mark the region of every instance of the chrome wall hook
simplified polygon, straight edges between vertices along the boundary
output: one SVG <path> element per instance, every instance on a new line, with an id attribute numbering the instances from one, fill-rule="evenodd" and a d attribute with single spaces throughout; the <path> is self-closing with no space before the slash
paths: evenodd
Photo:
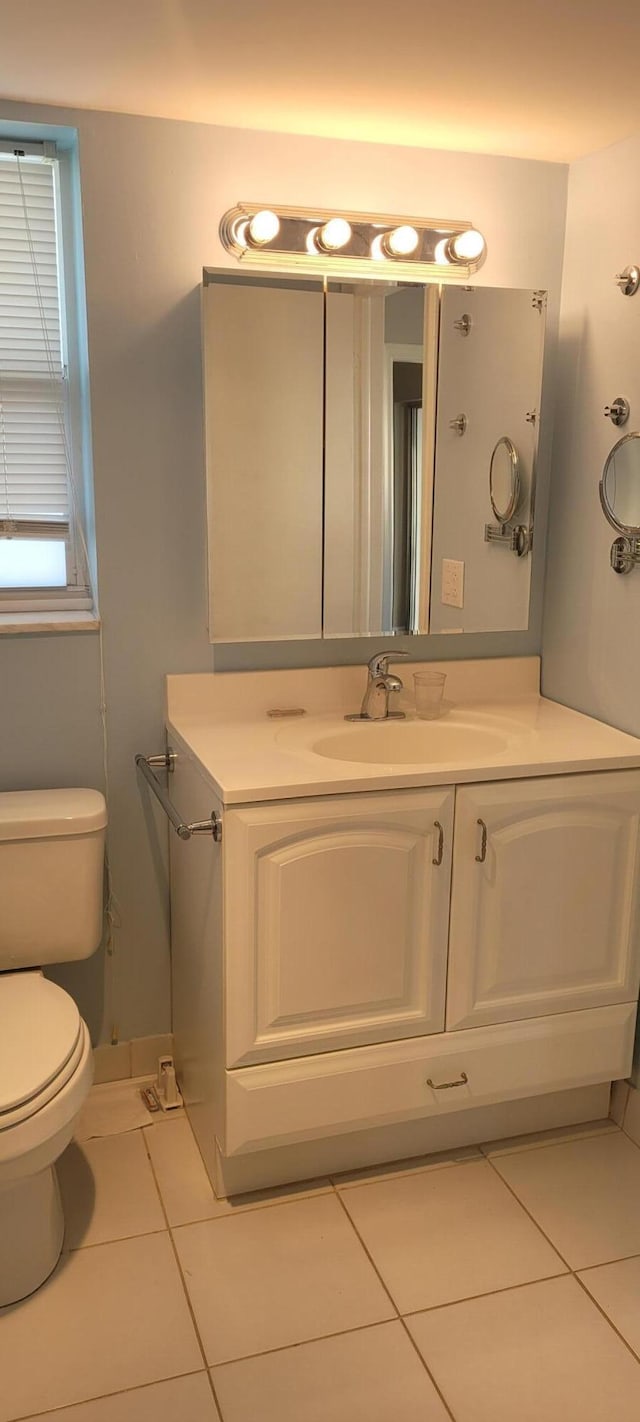
<path id="1" fill-rule="evenodd" d="M 623 271 L 615 276 L 615 281 L 623 295 L 628 296 L 634 295 L 637 291 L 640 284 L 640 267 L 636 264 L 628 264 Z"/>
<path id="2" fill-rule="evenodd" d="M 605 406 L 604 413 L 605 417 L 610 418 L 613 424 L 618 427 L 624 425 L 628 420 L 630 412 L 630 403 L 623 397 L 616 397 L 614 401 L 609 405 Z"/>

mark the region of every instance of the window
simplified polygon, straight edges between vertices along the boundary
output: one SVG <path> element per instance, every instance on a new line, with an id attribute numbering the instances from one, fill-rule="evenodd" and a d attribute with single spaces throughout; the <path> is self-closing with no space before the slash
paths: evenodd
<path id="1" fill-rule="evenodd" d="M 52 143 L 21 143 L 2 140 L 0 144 L 0 610 L 36 607 L 91 606 L 81 521 L 81 482 L 74 477 L 73 405 L 64 288 L 72 285 L 64 263 L 60 160 Z"/>

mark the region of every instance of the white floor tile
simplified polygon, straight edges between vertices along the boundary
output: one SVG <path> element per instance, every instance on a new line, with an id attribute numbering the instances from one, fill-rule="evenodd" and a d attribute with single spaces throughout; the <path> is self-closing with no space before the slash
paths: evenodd
<path id="1" fill-rule="evenodd" d="M 585 1139 L 614 1133 L 620 1128 L 611 1118 L 603 1120 L 559 1127 L 487 1143 L 481 1147 L 483 1153 L 490 1158 L 537 1148 L 548 1145 L 569 1143 L 575 1140 Z"/>
<path id="2" fill-rule="evenodd" d="M 409 1327 L 457 1422 L 637 1422 L 640 1411 L 640 1367 L 573 1278 L 563 1277 L 416 1315 L 409 1320 Z"/>
<path id="3" fill-rule="evenodd" d="M 367 1180 L 379 1180 L 394 1179 L 419 1172 L 451 1166 L 471 1160 L 481 1159 L 481 1153 L 478 1147 L 470 1146 L 388 1163 L 378 1166 L 365 1167 L 343 1173 L 332 1177 L 336 1188 L 345 1189 L 354 1184 L 360 1184 Z"/>
<path id="4" fill-rule="evenodd" d="M 485 1160 L 446 1169 L 424 1172 L 387 1182 L 367 1184 L 345 1190 L 342 1198 L 373 1260 L 402 1314 L 563 1272 L 565 1266 Z"/>
<path id="5" fill-rule="evenodd" d="M 219 1414 L 215 1405 L 207 1374 L 203 1372 L 144 1387 L 44 1414 L 39 1414 L 31 1422 L 219 1422 Z"/>
<path id="6" fill-rule="evenodd" d="M 155 1234 L 66 1253 L 51 1278 L 29 1299 L 0 1311 L 0 1422 L 12 1422 L 18 1418 L 201 1369 L 202 1359 L 168 1234 Z"/>
<path id="7" fill-rule="evenodd" d="M 640 1258 L 636 1257 L 591 1269 L 579 1275 L 583 1283 L 636 1353 L 640 1354 Z"/>
<path id="8" fill-rule="evenodd" d="M 214 1368 L 213 1379 L 225 1422 L 391 1422 L 447 1422 L 448 1414 L 400 1322 L 389 1323 Z"/>
<path id="9" fill-rule="evenodd" d="M 187 1118 L 182 1116 L 164 1124 L 162 1130 L 150 1125 L 144 1133 L 169 1222 L 173 1226 L 235 1214 L 262 1204 L 330 1192 L 332 1187 L 328 1180 L 309 1182 L 220 1199 L 215 1196 Z"/>
<path id="10" fill-rule="evenodd" d="M 93 1139 L 83 1143 L 73 1142 L 60 1159 L 57 1166 L 65 1218 L 65 1249 L 73 1249 L 165 1229 L 166 1224 L 141 1131 Z"/>
<path id="11" fill-rule="evenodd" d="M 392 1318 L 394 1311 L 336 1196 L 330 1194 L 250 1211 L 234 1217 L 179 1227 L 174 1236 L 208 1362 L 215 1364 Z"/>
<path id="12" fill-rule="evenodd" d="M 218 1204 L 204 1166 L 187 1118 L 182 1114 L 179 1118 L 167 1121 L 163 1130 L 151 1125 L 144 1130 L 144 1139 L 149 1152 L 168 1219 L 172 1226 L 207 1219 L 219 1213 Z"/>
<path id="13" fill-rule="evenodd" d="M 640 1252 L 640 1152 L 624 1134 L 617 1131 L 602 1137 L 494 1158 L 494 1165 L 573 1269 L 581 1269 Z"/>

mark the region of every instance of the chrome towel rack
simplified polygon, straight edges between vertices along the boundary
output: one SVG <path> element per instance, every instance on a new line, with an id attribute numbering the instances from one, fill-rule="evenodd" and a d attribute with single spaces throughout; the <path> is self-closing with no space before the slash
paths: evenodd
<path id="1" fill-rule="evenodd" d="M 180 839 L 187 840 L 193 836 L 206 834 L 211 835 L 216 842 L 220 842 L 222 835 L 222 823 L 220 818 L 213 810 L 209 819 L 188 823 L 182 820 L 163 785 L 154 772 L 157 767 L 170 773 L 175 769 L 176 753 L 168 749 L 166 753 L 148 756 L 136 753 L 135 760 L 136 767 L 148 784 L 161 805 L 170 822 Z"/>

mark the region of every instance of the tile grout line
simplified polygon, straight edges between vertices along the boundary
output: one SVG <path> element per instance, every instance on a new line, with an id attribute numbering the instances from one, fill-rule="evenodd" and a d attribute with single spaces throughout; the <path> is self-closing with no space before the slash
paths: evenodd
<path id="1" fill-rule="evenodd" d="M 391 1183 L 396 1180 L 444 1169 L 473 1164 L 484 1158 L 479 1147 L 477 1154 L 459 1159 L 451 1159 L 413 1167 L 409 1167 L 393 1172 L 394 1161 L 383 1163 L 378 1167 L 363 1167 L 363 1170 L 379 1170 L 379 1174 L 372 1174 L 360 1179 L 349 1178 L 345 1183 L 340 1183 L 342 1176 L 338 1174 L 326 1177 L 332 1181 L 333 1186 L 336 1191 L 343 1191 L 368 1185 Z M 351 1175 L 350 1171 L 343 1174 Z"/>
<path id="2" fill-rule="evenodd" d="M 404 1319 L 411 1319 L 425 1314 L 455 1307 L 459 1304 L 473 1303 L 487 1298 L 491 1298 L 514 1291 L 533 1287 L 537 1284 L 567 1277 L 567 1273 L 559 1274 L 545 1275 L 539 1278 L 526 1280 L 522 1282 L 508 1285 L 478 1293 L 449 1300 L 436 1304 L 427 1305 L 422 1308 L 411 1309 L 404 1315 L 400 1315 Z"/>
<path id="3" fill-rule="evenodd" d="M 233 1207 L 226 1213 L 198 1216 L 192 1219 L 170 1222 L 165 1210 L 169 1230 L 231 1218 L 260 1209 L 334 1192 L 336 1188 L 330 1176 L 310 1177 L 309 1182 L 301 1181 L 285 1187 L 264 1187 L 265 1191 L 282 1188 L 292 1190 L 291 1194 L 275 1199 L 256 1200 L 255 1203 L 243 1204 L 234 1211 Z M 191 1123 L 185 1110 L 184 1115 L 178 1118 L 185 1121 L 213 1196 L 216 1202 L 230 1198 L 217 1196 Z M 327 1184 L 305 1190 L 305 1183 L 309 1184 L 314 1179 L 320 1181 L 326 1180 Z M 237 1198 L 242 1199 L 244 1195 L 259 1194 L 260 1190 L 254 1191 L 240 1192 Z M 153 1160 L 148 1146 L 145 1140 L 145 1147 L 154 1171 Z M 143 1133 L 160 1123 L 151 1122 L 151 1126 L 141 1127 Z M 294 1193 L 294 1188 L 299 1184 L 301 1188 L 298 1193 Z M 159 1192 L 161 1186 L 156 1181 Z"/>
<path id="4" fill-rule="evenodd" d="M 72 1412 L 76 1409 L 93 1405 L 95 1403 L 127 1396 L 155 1387 L 161 1386 L 166 1382 L 178 1382 L 185 1378 L 203 1376 L 203 1369 L 197 1370 L 179 1374 L 145 1383 L 132 1385 L 113 1392 L 103 1393 L 71 1403 L 63 1403 L 50 1408 L 45 1412 L 22 1414 L 18 1417 L 12 1418 L 8 1422 L 39 1422 L 43 1418 L 55 1417 L 55 1414 L 64 1411 Z"/>
<path id="5" fill-rule="evenodd" d="M 590 1292 L 578 1273 L 574 1271 L 573 1276 L 576 1282 L 590 1301 L 596 1308 L 606 1322 L 631 1354 L 635 1361 L 640 1364 L 640 1354 L 636 1352 L 632 1346 L 620 1331 L 614 1322 L 607 1314 L 599 1302 Z M 608 1267 L 606 1266 L 592 1266 L 595 1267 Z"/>
<path id="6" fill-rule="evenodd" d="M 393 1318 L 389 1318 L 352 1326 L 336 1331 L 299 1339 L 289 1343 L 281 1344 L 252 1353 L 222 1360 L 217 1363 L 209 1365 L 210 1369 L 216 1371 L 222 1368 L 231 1367 L 281 1353 L 285 1353 L 304 1347 L 385 1327 L 402 1321 L 401 1315 Z"/>
<path id="7" fill-rule="evenodd" d="M 152 1173 L 155 1186 L 166 1222 L 169 1239 L 186 1302 L 203 1362 L 210 1389 L 213 1396 L 214 1405 L 222 1422 L 224 1422 L 205 1350 L 190 1297 L 170 1224 L 151 1155 L 143 1135 L 145 1149 Z"/>
<path id="8" fill-rule="evenodd" d="M 611 1127 L 605 1130 L 586 1131 L 564 1139 L 532 1141 L 528 1144 L 526 1142 L 520 1146 L 495 1150 L 492 1155 L 485 1147 L 496 1145 L 495 1141 L 483 1143 L 477 1147 L 485 1159 L 500 1158 L 511 1155 L 528 1153 L 540 1149 L 549 1149 L 571 1145 L 587 1140 L 599 1139 L 617 1134 L 624 1133 L 622 1128 L 608 1116 L 607 1121 L 611 1121 Z M 570 1128 L 557 1127 L 559 1131 Z M 541 1133 L 531 1132 L 532 1137 Z"/>
<path id="9" fill-rule="evenodd" d="M 512 1188 L 508 1181 L 502 1180 L 517 1201 L 552 1248 L 566 1265 L 569 1272 L 569 1277 L 573 1278 L 586 1296 L 595 1306 L 612 1331 L 616 1334 L 635 1360 L 640 1363 L 640 1357 L 624 1337 L 612 1320 L 591 1293 L 583 1282 L 578 1271 L 574 1270 L 532 1214 L 520 1199 Z M 591 1269 L 606 1267 L 610 1264 L 624 1262 L 624 1258 L 631 1258 L 640 1257 L 636 1254 L 596 1265 L 586 1266 Z M 496 1167 L 492 1166 L 499 1178 L 503 1179 Z M 567 1274 L 552 1277 L 567 1277 Z"/>
<path id="10" fill-rule="evenodd" d="M 400 1322 L 409 1341 L 452 1422 L 456 1422 L 453 1412 L 441 1390 L 436 1380 L 433 1376 L 393 1298 L 391 1293 L 367 1246 L 348 1211 L 347 1207 L 338 1190 L 336 1190 L 336 1195 L 343 1210 L 372 1267 L 394 1310 L 398 1321 Z"/>
<path id="11" fill-rule="evenodd" d="M 610 1260 L 605 1260 L 595 1264 L 586 1265 L 579 1269 L 572 1271 L 579 1275 L 598 1269 L 609 1267 L 619 1263 L 623 1263 L 635 1259 L 640 1259 L 640 1251 L 636 1250 L 633 1254 L 619 1256 Z"/>
<path id="12" fill-rule="evenodd" d="M 565 1272 L 573 1273 L 571 1265 L 536 1219 L 532 1213 L 519 1197 L 508 1181 L 503 1177 L 491 1158 L 486 1157 L 488 1163 L 495 1174 L 530 1220 L 560 1260 L 565 1266 Z"/>

